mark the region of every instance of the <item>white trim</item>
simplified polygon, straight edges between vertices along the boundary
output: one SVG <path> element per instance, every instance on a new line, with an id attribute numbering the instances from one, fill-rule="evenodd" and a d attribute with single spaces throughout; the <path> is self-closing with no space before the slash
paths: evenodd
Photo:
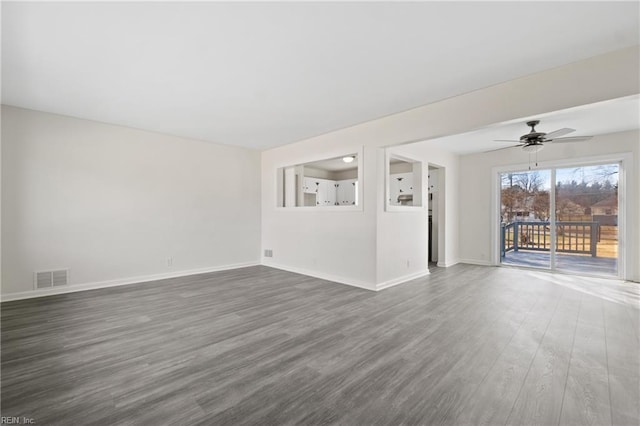
<path id="1" fill-rule="evenodd" d="M 614 163 L 622 161 L 633 161 L 633 152 L 620 152 L 610 154 L 585 157 L 580 157 L 573 159 L 564 159 L 558 160 L 540 161 L 536 167 L 531 169 L 530 171 L 534 171 L 547 168 L 554 168 L 577 167 L 582 166 L 597 165 L 609 162 L 610 163 Z M 529 171 L 529 163 L 521 163 L 516 165 L 498 166 L 492 168 L 492 172 L 502 173 L 507 172 Z"/>
<path id="2" fill-rule="evenodd" d="M 425 271 L 421 271 L 383 282 L 376 285 L 376 291 L 378 291 L 414 280 L 428 275 L 431 273 L 428 269 Z"/>
<path id="3" fill-rule="evenodd" d="M 488 260 L 468 259 L 461 259 L 460 258 L 459 263 L 475 265 L 482 266 L 496 266 L 492 263 L 493 262 Z"/>
<path id="4" fill-rule="evenodd" d="M 445 267 L 445 268 L 453 266 L 461 262 L 458 258 L 457 260 L 451 261 L 437 262 L 437 266 L 440 267 Z"/>
<path id="5" fill-rule="evenodd" d="M 491 196 L 490 213 L 491 219 L 490 223 L 491 237 L 490 236 L 491 244 L 490 255 L 491 259 L 491 263 L 493 266 L 497 266 L 501 264 L 501 259 L 499 233 L 501 233 L 500 226 L 501 200 L 500 191 L 501 187 L 500 176 L 501 171 L 497 167 L 493 167 L 491 173 L 492 180 L 491 181 Z"/>
<path id="6" fill-rule="evenodd" d="M 557 269 L 556 261 L 557 239 L 556 219 L 557 214 L 556 205 L 556 193 L 557 189 L 556 172 L 557 168 L 553 167 L 550 170 L 550 179 L 549 198 L 550 206 L 549 211 L 550 233 L 551 240 L 550 243 L 550 267 L 552 271 Z M 520 236 L 514 235 L 514 240 Z"/>
<path id="7" fill-rule="evenodd" d="M 146 282 L 213 272 L 236 269 L 261 265 L 258 261 L 241 263 L 211 267 L 160 274 L 132 277 L 105 281 L 76 284 L 60 287 L 4 294 L 0 298 L 1 302 L 34 298 L 83 291 L 126 285 L 136 284 Z"/>
<path id="8" fill-rule="evenodd" d="M 343 277 L 316 271 L 312 271 L 307 269 L 282 265 L 265 260 L 263 260 L 261 265 L 289 272 L 296 273 L 337 283 L 360 288 L 372 291 L 376 291 L 375 285 L 367 282 Z"/>
<path id="9" fill-rule="evenodd" d="M 633 186 L 637 179 L 629 178 L 633 171 L 633 153 L 625 153 L 619 160 L 619 169 L 618 184 L 623 190 L 623 192 L 618 192 L 618 275 L 619 279 L 632 279 L 634 275 L 640 273 L 638 270 L 633 270 L 633 262 L 628 262 L 627 259 L 636 259 L 636 248 L 634 244 L 635 239 L 632 233 L 632 226 L 627 226 L 631 223 L 628 218 L 633 213 L 630 211 L 636 204 L 635 195 L 637 190 Z M 620 228 L 624 230 L 624 234 L 619 232 Z M 636 212 L 636 219 L 637 216 L 640 212 Z M 636 268 L 640 268 L 639 264 Z"/>

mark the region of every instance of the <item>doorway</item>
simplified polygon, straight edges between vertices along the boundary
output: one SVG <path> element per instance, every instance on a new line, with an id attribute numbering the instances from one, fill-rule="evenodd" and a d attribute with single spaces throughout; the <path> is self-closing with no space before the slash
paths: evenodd
<path id="1" fill-rule="evenodd" d="M 444 205 L 443 199 L 444 193 L 444 168 L 430 163 L 428 166 L 428 255 L 428 262 L 430 266 L 436 266 L 439 260 L 440 250 L 440 241 L 444 238 L 442 222 Z"/>
<path id="2" fill-rule="evenodd" d="M 519 170 L 499 173 L 500 189 L 500 220 L 498 244 L 501 264 L 554 270 L 591 275 L 618 276 L 621 251 L 618 237 L 621 233 L 619 215 L 619 192 L 621 163 L 607 163 L 546 168 L 538 170 Z"/>

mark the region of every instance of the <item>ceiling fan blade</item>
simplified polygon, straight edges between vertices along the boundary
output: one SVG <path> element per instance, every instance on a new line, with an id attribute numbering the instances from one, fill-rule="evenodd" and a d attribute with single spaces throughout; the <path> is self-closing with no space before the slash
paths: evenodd
<path id="1" fill-rule="evenodd" d="M 503 142 L 518 143 L 522 143 L 522 141 L 518 140 L 494 140 L 494 142 Z"/>
<path id="2" fill-rule="evenodd" d="M 567 128 L 564 128 L 548 133 L 545 135 L 545 139 L 551 139 L 563 136 L 570 133 L 575 132 L 575 129 Z"/>
<path id="3" fill-rule="evenodd" d="M 560 143 L 567 142 L 576 142 L 585 141 L 589 140 L 593 138 L 593 136 L 579 136 L 577 137 L 573 137 L 559 138 L 547 140 L 544 141 L 547 142 Z"/>
<path id="4" fill-rule="evenodd" d="M 512 146 L 501 148 L 485 151 L 482 152 L 485 153 L 486 153 L 498 151 L 508 149 L 514 148 L 518 148 L 524 145 L 514 145 Z"/>

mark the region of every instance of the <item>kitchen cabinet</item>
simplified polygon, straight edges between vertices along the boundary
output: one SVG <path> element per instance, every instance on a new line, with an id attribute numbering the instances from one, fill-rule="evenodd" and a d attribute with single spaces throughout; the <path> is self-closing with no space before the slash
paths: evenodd
<path id="1" fill-rule="evenodd" d="M 308 193 L 316 193 L 316 206 L 333 206 L 336 202 L 336 194 L 337 190 L 335 181 L 331 180 L 316 178 L 305 178 L 304 191 Z"/>
<path id="2" fill-rule="evenodd" d="M 357 179 L 348 179 L 346 180 L 341 180 L 336 182 L 337 186 L 337 194 L 336 199 L 337 205 L 356 205 L 357 183 Z"/>
<path id="3" fill-rule="evenodd" d="M 319 179 L 320 183 L 318 193 L 317 205 L 331 206 L 335 205 L 336 201 L 336 196 L 337 190 L 335 181 L 322 179 Z"/>
<path id="4" fill-rule="evenodd" d="M 399 195 L 413 195 L 413 175 L 412 171 L 407 173 L 402 173 L 394 174 L 390 175 L 389 186 L 389 190 L 390 198 L 389 203 L 395 205 L 399 205 L 398 198 Z"/>
<path id="5" fill-rule="evenodd" d="M 306 177 L 303 180 L 302 189 L 305 194 L 315 194 L 315 206 L 356 205 L 358 179 L 350 179 L 337 181 L 326 179 Z"/>
<path id="6" fill-rule="evenodd" d="M 302 188 L 304 193 L 316 193 L 318 189 L 318 185 L 315 183 L 319 182 L 319 180 L 314 178 L 308 177 L 304 177 L 303 182 L 303 188 Z"/>

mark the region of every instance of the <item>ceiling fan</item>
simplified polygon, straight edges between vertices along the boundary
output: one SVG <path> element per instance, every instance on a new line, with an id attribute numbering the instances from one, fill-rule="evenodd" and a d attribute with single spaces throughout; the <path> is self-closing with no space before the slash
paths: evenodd
<path id="1" fill-rule="evenodd" d="M 545 143 L 553 143 L 576 142 L 589 140 L 594 136 L 560 137 L 575 131 L 575 129 L 567 128 L 559 129 L 549 133 L 537 132 L 535 128 L 540 122 L 538 119 L 526 122 L 527 126 L 531 127 L 531 132 L 521 136 L 519 140 L 494 140 L 497 142 L 503 142 L 518 143 L 518 145 L 514 145 L 506 148 L 499 148 L 498 150 L 518 147 L 522 147 L 523 151 L 530 153 L 535 153 L 543 149 Z"/>

